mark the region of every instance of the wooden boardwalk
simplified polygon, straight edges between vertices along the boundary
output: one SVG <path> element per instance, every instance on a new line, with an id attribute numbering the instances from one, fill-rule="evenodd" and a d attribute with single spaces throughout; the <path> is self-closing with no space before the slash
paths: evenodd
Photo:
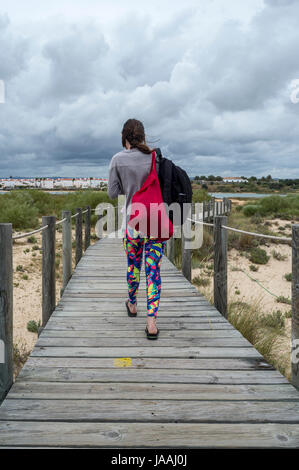
<path id="1" fill-rule="evenodd" d="M 121 241 L 106 238 L 89 247 L 77 267 L 56 309 L 39 338 L 33 352 L 0 408 L 0 447 L 133 447 L 137 448 L 184 447 L 299 447 L 299 394 L 281 374 L 268 365 L 260 354 L 197 291 L 164 256 L 162 264 L 162 295 L 159 314 L 160 338 L 156 341 L 147 341 L 144 330 L 146 310 L 144 275 L 141 285 L 137 318 L 128 318 L 124 304 L 127 294 L 125 276 L 126 262 Z"/>

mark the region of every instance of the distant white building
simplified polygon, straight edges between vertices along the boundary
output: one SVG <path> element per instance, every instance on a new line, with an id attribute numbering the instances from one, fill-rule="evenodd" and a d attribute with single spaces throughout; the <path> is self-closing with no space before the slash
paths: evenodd
<path id="1" fill-rule="evenodd" d="M 74 187 L 74 185 L 73 178 L 59 178 L 54 180 L 54 187 L 57 188 L 70 188 Z"/>
<path id="2" fill-rule="evenodd" d="M 46 189 L 53 189 L 54 187 L 54 180 L 50 178 L 46 178 L 41 181 L 41 188 Z"/>
<path id="3" fill-rule="evenodd" d="M 223 182 L 226 183 L 243 183 L 248 182 L 248 179 L 246 179 L 239 177 L 223 177 Z"/>
<path id="4" fill-rule="evenodd" d="M 14 188 L 15 184 L 15 180 L 9 179 L 4 179 L 2 180 L 3 188 L 6 189 Z"/>
<path id="5" fill-rule="evenodd" d="M 68 189 L 75 188 L 79 189 L 94 188 L 103 188 L 107 186 L 108 180 L 105 178 L 88 177 L 82 178 L 62 177 L 60 178 L 0 178 L 0 185 L 3 189 L 22 188 L 28 187 L 46 189 Z"/>
<path id="6" fill-rule="evenodd" d="M 77 188 L 86 188 L 90 187 L 90 178 L 76 178 L 74 181 L 74 186 Z"/>

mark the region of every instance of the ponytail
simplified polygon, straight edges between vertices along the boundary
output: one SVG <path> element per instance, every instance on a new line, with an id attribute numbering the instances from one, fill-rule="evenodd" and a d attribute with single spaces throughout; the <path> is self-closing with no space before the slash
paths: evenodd
<path id="1" fill-rule="evenodd" d="M 130 144 L 132 148 L 136 148 L 143 153 L 147 154 L 151 154 L 152 150 L 148 147 L 145 141 L 145 134 L 144 127 L 141 121 L 134 119 L 130 119 L 123 125 L 122 136 L 122 144 L 124 148 L 126 144 L 126 139 Z"/>

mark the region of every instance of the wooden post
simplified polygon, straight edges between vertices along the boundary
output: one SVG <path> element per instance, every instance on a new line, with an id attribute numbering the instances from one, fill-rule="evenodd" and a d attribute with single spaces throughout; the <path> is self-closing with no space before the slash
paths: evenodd
<path id="1" fill-rule="evenodd" d="M 117 233 L 118 229 L 118 205 L 116 205 L 115 208 L 115 230 Z"/>
<path id="2" fill-rule="evenodd" d="M 227 210 L 227 199 L 225 198 L 223 198 L 223 214 L 221 215 L 225 215 Z"/>
<path id="3" fill-rule="evenodd" d="M 4 398 L 12 385 L 13 381 L 13 268 L 12 245 L 12 224 L 8 223 L 1 223 L 0 226 L 0 401 Z"/>
<path id="4" fill-rule="evenodd" d="M 207 219 L 209 223 L 211 220 L 211 214 L 210 216 L 211 212 L 211 202 L 209 199 L 208 204 L 208 215 Z"/>
<path id="5" fill-rule="evenodd" d="M 227 229 L 222 229 L 222 225 L 226 225 L 227 221 L 227 216 L 216 216 L 214 219 L 214 306 L 223 316 L 227 318 Z"/>
<path id="6" fill-rule="evenodd" d="M 191 283 L 191 249 L 187 249 L 186 246 L 186 241 L 188 241 L 191 237 L 191 221 L 186 220 L 183 227 L 182 225 L 182 264 L 182 272 L 186 279 L 190 281 Z M 191 218 L 192 213 L 191 206 L 191 204 L 188 213 L 187 218 Z"/>
<path id="7" fill-rule="evenodd" d="M 82 256 L 82 209 L 77 207 L 76 212 L 78 214 L 76 218 L 76 247 L 75 260 L 75 264 L 76 266 L 79 262 Z"/>
<path id="8" fill-rule="evenodd" d="M 216 204 L 215 197 L 213 197 L 212 202 L 212 213 L 213 221 L 216 215 Z"/>
<path id="9" fill-rule="evenodd" d="M 72 275 L 72 230 L 71 215 L 71 211 L 62 211 L 62 219 L 66 218 L 67 220 L 62 223 L 63 243 L 63 285 L 61 291 L 61 296 Z"/>
<path id="10" fill-rule="evenodd" d="M 90 206 L 86 206 L 86 208 L 84 208 L 88 211 L 85 214 L 85 234 L 84 247 L 85 251 L 90 245 L 90 226 L 91 210 Z"/>
<path id="11" fill-rule="evenodd" d="M 169 260 L 173 263 L 174 261 L 174 239 L 172 236 L 167 242 L 167 256 Z"/>
<path id="12" fill-rule="evenodd" d="M 293 224 L 292 227 L 292 352 L 291 356 L 292 376 L 292 383 L 295 387 L 299 388 L 299 224 Z"/>
<path id="13" fill-rule="evenodd" d="M 42 216 L 42 226 L 48 225 L 48 228 L 42 231 L 42 327 L 44 327 L 55 308 L 56 302 L 56 283 L 55 260 L 55 256 L 56 220 L 56 216 Z"/>

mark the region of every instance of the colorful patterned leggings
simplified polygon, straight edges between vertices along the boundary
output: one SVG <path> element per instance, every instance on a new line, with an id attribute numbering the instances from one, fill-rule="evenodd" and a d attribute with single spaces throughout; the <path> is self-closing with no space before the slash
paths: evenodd
<path id="1" fill-rule="evenodd" d="M 159 305 L 161 285 L 160 267 L 165 245 L 166 242 L 163 242 L 152 239 L 144 238 L 131 238 L 125 237 L 123 240 L 124 248 L 127 255 L 128 264 L 127 275 L 129 298 L 130 304 L 135 304 L 140 280 L 140 272 L 142 264 L 143 247 L 145 252 L 145 263 L 147 302 L 147 315 L 151 317 L 156 317 Z"/>

